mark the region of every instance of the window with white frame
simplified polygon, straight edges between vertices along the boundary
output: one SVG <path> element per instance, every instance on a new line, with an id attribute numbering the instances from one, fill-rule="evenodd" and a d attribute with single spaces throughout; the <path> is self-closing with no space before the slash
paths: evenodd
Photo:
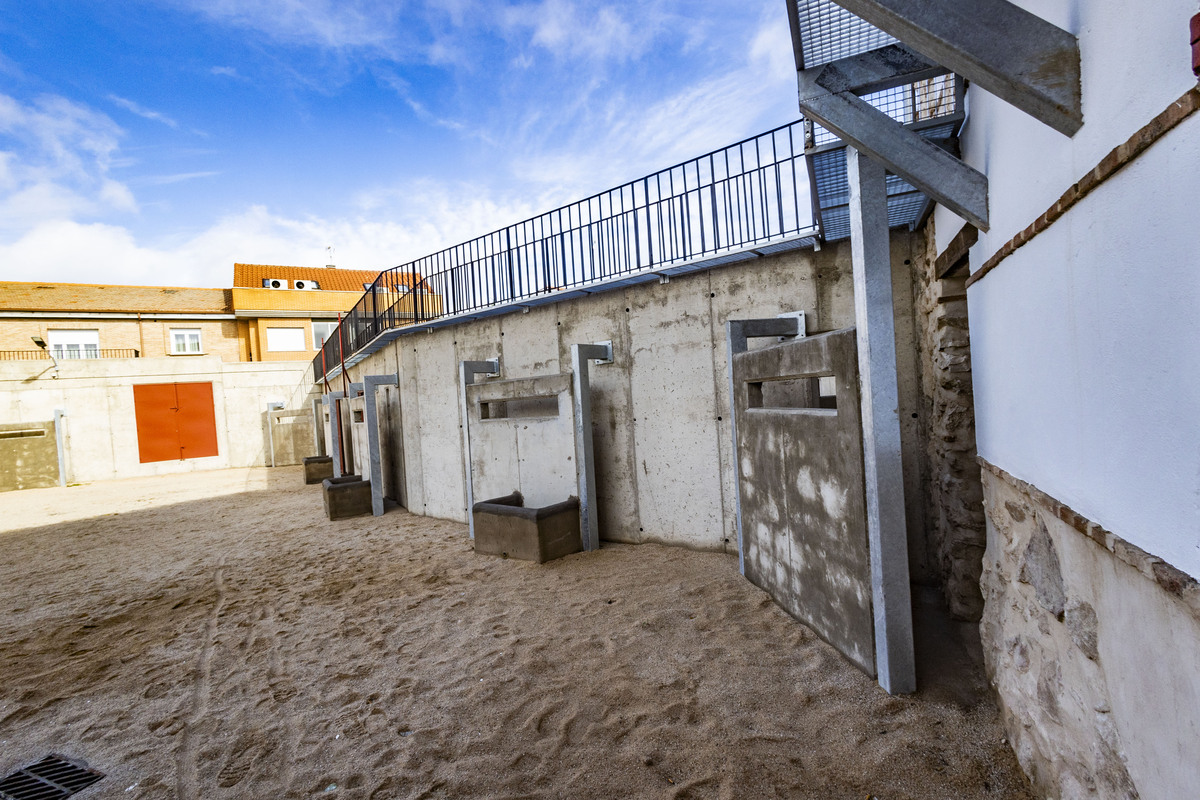
<path id="1" fill-rule="evenodd" d="M 305 328 L 279 327 L 266 329 L 267 351 L 274 352 L 293 352 L 306 350 L 305 333 Z"/>
<path id="2" fill-rule="evenodd" d="M 337 321 L 325 321 L 313 320 L 312 325 L 314 350 L 320 350 L 326 340 L 334 335 L 338 325 Z"/>
<path id="3" fill-rule="evenodd" d="M 171 355 L 202 354 L 201 330 L 197 328 L 172 328 L 170 332 L 171 342 Z"/>
<path id="4" fill-rule="evenodd" d="M 83 359 L 94 359 L 99 358 L 99 330 L 68 330 L 64 329 L 56 330 L 52 329 L 47 331 L 48 346 L 54 358 L 62 360 Z"/>

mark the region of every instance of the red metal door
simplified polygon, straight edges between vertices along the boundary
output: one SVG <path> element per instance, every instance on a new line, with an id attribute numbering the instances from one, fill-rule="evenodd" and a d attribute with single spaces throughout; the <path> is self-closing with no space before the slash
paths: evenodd
<path id="1" fill-rule="evenodd" d="M 211 383 L 147 384 L 133 386 L 140 463 L 214 456 L 218 454 L 213 397 Z"/>
<path id="2" fill-rule="evenodd" d="M 179 434 L 180 458 L 184 459 L 217 456 L 218 452 L 212 383 L 181 383 L 175 385 L 177 397 L 177 419 Z"/>

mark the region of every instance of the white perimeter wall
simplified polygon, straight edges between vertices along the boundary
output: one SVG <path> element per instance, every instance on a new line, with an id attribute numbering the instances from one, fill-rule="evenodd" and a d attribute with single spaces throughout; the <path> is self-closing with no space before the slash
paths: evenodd
<path id="1" fill-rule="evenodd" d="M 968 290 L 979 454 L 1126 539 L 1192 575 L 1200 576 L 1200 279 L 1200 121 L 1193 116 Z M 1190 69 L 1188 21 L 1200 8 L 1196 0 L 1155 0 L 1137 3 L 1019 0 L 1018 4 L 1079 36 L 1082 57 L 1084 128 L 1068 139 L 976 87 L 968 92 L 969 119 L 963 134 L 963 158 L 989 176 L 992 228 L 970 252 L 974 271 L 1010 238 L 1031 223 L 1102 159 L 1196 83 Z M 940 252 L 962 222 L 939 207 L 935 221 Z"/>
<path id="2" fill-rule="evenodd" d="M 198 470 L 269 465 L 267 402 L 283 401 L 286 408 L 306 409 L 305 393 L 311 386 L 311 366 L 305 363 L 283 362 L 224 363 L 217 357 L 204 356 L 183 358 L 106 359 L 60 363 L 59 377 L 55 378 L 50 362 L 0 362 L 0 422 L 28 422 L 53 420 L 55 408 L 65 410 L 67 477 L 71 483 Z M 212 382 L 219 454 L 213 457 L 141 464 L 139 460 L 133 396 L 133 385 L 176 382 Z"/>

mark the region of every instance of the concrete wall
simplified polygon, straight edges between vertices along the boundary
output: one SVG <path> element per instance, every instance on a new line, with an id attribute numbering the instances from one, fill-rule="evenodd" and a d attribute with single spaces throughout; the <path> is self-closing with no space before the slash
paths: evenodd
<path id="1" fill-rule="evenodd" d="M 867 673 L 876 675 L 870 556 L 867 532 L 863 447 L 856 336 L 854 328 L 776 344 L 734 356 L 739 445 L 737 467 L 741 482 L 743 539 L 745 543 L 745 575 Z M 833 375 L 836 381 L 836 408 L 822 407 L 813 380 L 777 382 L 771 380 L 800 375 Z"/>
<path id="2" fill-rule="evenodd" d="M 224 363 L 217 357 L 205 356 L 188 358 L 143 358 L 62 362 L 58 379 L 47 362 L 0 362 L 0 422 L 40 422 L 53 418 L 55 409 L 63 409 L 68 482 L 80 482 L 207 469 L 269 465 L 267 402 L 282 401 L 286 408 L 304 409 L 310 381 L 304 365 Z M 219 454 L 213 457 L 143 464 L 139 462 L 132 386 L 138 383 L 212 382 Z"/>
<path id="3" fill-rule="evenodd" d="M 59 482 L 59 468 L 54 420 L 43 422 L 27 422 L 0 424 L 0 492 L 20 489 L 56 486 Z"/>
<path id="4" fill-rule="evenodd" d="M 1085 125 L 1073 138 L 1064 137 L 978 88 L 968 90 L 970 116 L 962 138 L 963 158 L 989 176 L 992 227 L 970 251 L 973 279 L 968 288 L 978 453 L 1041 500 L 1021 501 L 985 470 L 988 524 L 983 590 L 985 650 L 1019 756 L 1047 797 L 1173 797 L 1194 795 L 1200 754 L 1196 618 L 1180 608 L 1180 595 L 1200 593 L 1200 373 L 1194 368 L 1200 334 L 1196 181 L 1200 171 L 1200 114 L 1186 118 L 1143 151 L 1122 145 L 1161 114 L 1181 116 L 1179 99 L 1196 86 L 1190 59 L 1188 19 L 1200 9 L 1196 0 L 1151 0 L 1135 5 L 1077 0 L 1017 0 L 1018 4 L 1079 36 Z M 1102 163 L 1120 168 L 985 274 L 980 268 L 1085 176 L 1089 183 Z M 962 223 L 940 208 L 935 216 L 940 251 Z M 1142 569 L 1129 566 L 1130 552 L 1144 556 Z M 1091 531 L 1103 531 L 1109 545 L 1098 546 Z"/>
<path id="5" fill-rule="evenodd" d="M 709 549 L 736 550 L 736 517 L 724 323 L 729 318 L 769 317 L 792 310 L 808 311 L 810 333 L 853 325 L 852 285 L 848 242 L 819 252 L 801 251 L 616 291 L 401 338 L 351 370 L 354 381 L 365 375 L 399 371 L 408 508 L 418 513 L 466 521 L 466 501 L 457 366 L 460 361 L 500 358 L 503 378 L 529 377 L 570 370 L 570 344 L 613 340 L 615 361 L 591 370 L 597 493 L 601 537 L 619 542 L 657 541 Z M 914 576 L 925 574 L 923 463 L 910 262 L 920 247 L 915 237 L 897 233 L 893 248 L 898 348 L 901 358 L 901 415 L 907 447 L 906 482 Z"/>
<path id="6" fill-rule="evenodd" d="M 526 508 L 538 508 L 562 502 L 573 496 L 580 497 L 576 452 L 576 438 L 572 378 L 571 374 L 550 374 L 534 378 L 486 381 L 467 387 L 467 429 L 471 452 L 471 477 L 474 501 L 478 503 L 520 492 Z M 537 416 L 517 416 L 513 401 L 543 398 L 549 402 L 536 410 Z M 500 404 L 508 404 L 504 411 L 496 411 Z M 484 407 L 491 409 L 485 417 Z"/>
<path id="7" fill-rule="evenodd" d="M 270 438 L 274 448 L 274 466 L 292 465 L 301 463 L 305 457 L 316 455 L 316 448 L 313 436 L 313 420 L 311 408 L 289 409 L 270 412 L 272 430 Z M 267 463 L 272 463 L 268 455 Z"/>

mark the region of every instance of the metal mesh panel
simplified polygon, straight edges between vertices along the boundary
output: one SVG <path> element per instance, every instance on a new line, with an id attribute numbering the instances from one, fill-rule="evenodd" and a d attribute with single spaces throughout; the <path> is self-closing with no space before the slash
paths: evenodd
<path id="1" fill-rule="evenodd" d="M 934 78 L 865 95 L 861 98 L 903 124 L 920 122 L 958 113 L 955 75 L 951 73 Z M 837 136 L 814 122 L 814 145 L 819 146 L 831 144 L 840 140 Z"/>
<path id="2" fill-rule="evenodd" d="M 896 39 L 844 9 L 829 0 L 796 0 L 803 61 L 802 68 L 813 67 L 896 43 Z"/>
<path id="3" fill-rule="evenodd" d="M 835 241 L 850 237 L 849 207 L 849 187 L 846 169 L 846 148 L 837 148 L 815 153 L 811 156 L 813 173 L 823 234 L 826 241 Z M 886 185 L 889 227 L 912 226 L 918 221 L 927 201 L 926 196 L 901 178 L 889 173 L 886 177 Z M 946 136 L 953 131 L 950 125 L 922 132 L 926 137 L 939 130 Z"/>

